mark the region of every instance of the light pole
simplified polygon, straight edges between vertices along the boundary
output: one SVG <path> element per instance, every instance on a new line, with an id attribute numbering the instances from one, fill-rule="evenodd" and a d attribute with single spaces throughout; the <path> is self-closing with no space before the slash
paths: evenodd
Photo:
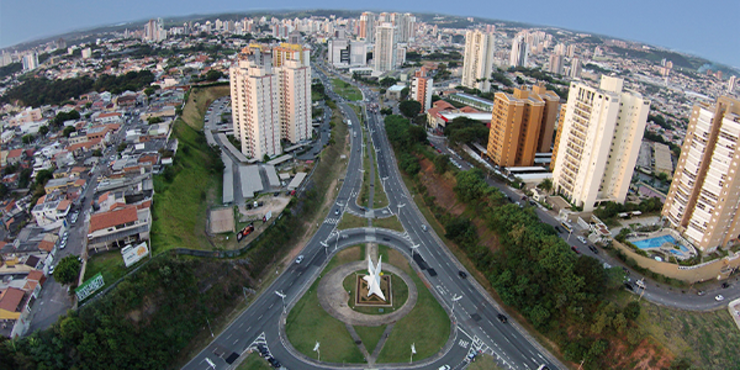
<path id="1" fill-rule="evenodd" d="M 461 295 L 457 296 L 456 294 L 452 299 L 452 307 L 451 312 L 453 316 L 454 314 L 454 312 L 455 302 L 459 301 L 463 296 Z"/>
<path id="2" fill-rule="evenodd" d="M 406 205 L 404 204 L 397 204 L 398 209 L 397 216 L 400 220 L 400 209 Z"/>
<path id="3" fill-rule="evenodd" d="M 319 243 L 324 247 L 327 257 L 328 255 L 328 244 L 326 242 L 322 241 Z"/>
<path id="4" fill-rule="evenodd" d="M 415 343 L 412 343 L 411 348 L 411 352 L 410 361 L 409 363 L 411 364 L 413 360 L 413 355 L 416 354 L 415 345 Z"/>
<path id="5" fill-rule="evenodd" d="M 275 294 L 281 298 L 283 303 L 283 312 L 285 315 L 286 311 L 286 305 L 285 300 L 286 296 L 283 292 L 279 291 L 275 291 Z"/>
<path id="6" fill-rule="evenodd" d="M 638 300 L 638 302 L 640 301 L 644 294 L 646 290 L 646 286 L 644 284 L 644 279 L 645 279 L 644 277 L 639 281 L 643 283 L 641 285 L 642 291 Z"/>
<path id="7" fill-rule="evenodd" d="M 207 317 L 206 318 L 206 319 L 209 329 L 210 332 L 212 337 L 214 337 L 214 333 L 213 332 L 209 321 Z"/>
<path id="8" fill-rule="evenodd" d="M 321 362 L 320 361 L 320 344 L 317 340 L 315 346 L 313 350 L 315 352 L 317 352 L 317 361 Z"/>
<path id="9" fill-rule="evenodd" d="M 412 245 L 411 248 L 411 252 L 412 260 L 414 256 L 414 252 L 421 246 L 417 244 L 418 245 Z M 417 251 L 416 253 L 418 253 Z"/>

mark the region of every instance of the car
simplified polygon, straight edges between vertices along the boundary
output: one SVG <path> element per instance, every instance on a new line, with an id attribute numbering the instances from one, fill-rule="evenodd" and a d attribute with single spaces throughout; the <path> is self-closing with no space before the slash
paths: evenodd
<path id="1" fill-rule="evenodd" d="M 598 249 L 594 246 L 592 245 L 588 245 L 589 250 L 591 250 L 594 254 L 598 254 L 599 253 Z"/>
<path id="2" fill-rule="evenodd" d="M 304 256 L 302 255 L 300 255 L 296 258 L 295 263 L 298 264 L 302 264 L 300 263 L 304 260 Z"/>
<path id="3" fill-rule="evenodd" d="M 634 291 L 634 287 L 631 283 L 627 282 L 625 282 L 624 285 L 625 289 L 632 291 Z"/>
<path id="4" fill-rule="evenodd" d="M 465 279 L 467 278 L 467 273 L 466 273 L 463 271 L 459 271 L 458 274 L 460 278 Z"/>
<path id="5" fill-rule="evenodd" d="M 55 265 L 51 265 L 49 268 L 49 270 L 48 270 L 50 275 L 53 275 L 55 267 Z"/>
<path id="6" fill-rule="evenodd" d="M 726 289 L 727 288 L 731 287 L 729 286 L 731 285 L 727 282 L 725 282 L 721 284 L 721 287 Z"/>
<path id="7" fill-rule="evenodd" d="M 272 357 L 268 360 L 268 361 L 274 369 L 275 367 L 276 369 L 281 367 L 281 365 L 279 361 Z"/>
<path id="8" fill-rule="evenodd" d="M 547 366 L 543 364 L 541 365 L 536 369 L 539 370 L 549 370 L 551 369 Z"/>
<path id="9" fill-rule="evenodd" d="M 340 210 L 338 209 L 335 210 L 335 215 L 339 215 L 340 214 Z"/>
<path id="10" fill-rule="evenodd" d="M 423 224 L 421 227 L 422 227 L 423 231 L 425 231 L 426 233 L 427 229 L 427 226 Z"/>
<path id="11" fill-rule="evenodd" d="M 558 226 L 554 226 L 555 231 L 558 233 L 562 233 L 562 229 Z"/>
<path id="12" fill-rule="evenodd" d="M 497 319 L 502 323 L 507 323 L 508 319 L 505 315 L 499 313 L 498 315 L 497 313 Z"/>
<path id="13" fill-rule="evenodd" d="M 698 290 L 700 291 L 697 291 L 697 295 L 699 296 L 703 296 L 707 293 L 706 292 L 702 290 Z"/>
<path id="14" fill-rule="evenodd" d="M 625 267 L 622 267 L 623 270 L 626 275 L 630 275 L 630 271 Z"/>
<path id="15" fill-rule="evenodd" d="M 720 294 L 720 295 L 715 296 L 715 301 L 718 301 L 719 302 L 724 300 L 725 299 L 723 295 Z"/>
<path id="16" fill-rule="evenodd" d="M 576 253 L 576 254 L 580 254 L 580 252 L 576 246 L 574 245 L 572 246 L 571 247 L 572 251 Z"/>
<path id="17" fill-rule="evenodd" d="M 577 238 L 581 243 L 586 244 L 587 244 L 587 240 L 582 236 L 577 236 Z"/>
<path id="18" fill-rule="evenodd" d="M 66 247 L 66 240 L 64 240 L 60 243 L 59 248 L 61 249 L 65 249 Z"/>
<path id="19" fill-rule="evenodd" d="M 427 269 L 427 270 L 430 276 L 434 277 L 438 275 L 437 274 L 435 270 L 431 268 Z"/>
<path id="20" fill-rule="evenodd" d="M 445 364 L 441 366 L 437 369 L 440 370 L 449 370 L 452 368 L 449 365 Z"/>

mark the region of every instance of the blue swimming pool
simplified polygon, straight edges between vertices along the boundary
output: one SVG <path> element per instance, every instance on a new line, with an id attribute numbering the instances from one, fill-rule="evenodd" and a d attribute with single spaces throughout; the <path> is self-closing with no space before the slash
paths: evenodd
<path id="1" fill-rule="evenodd" d="M 658 237 L 652 238 L 631 242 L 636 246 L 641 249 L 650 249 L 657 248 L 666 243 L 671 243 L 675 244 L 676 242 L 675 238 L 670 235 L 665 235 Z M 688 252 L 684 246 L 680 246 L 681 250 Z"/>

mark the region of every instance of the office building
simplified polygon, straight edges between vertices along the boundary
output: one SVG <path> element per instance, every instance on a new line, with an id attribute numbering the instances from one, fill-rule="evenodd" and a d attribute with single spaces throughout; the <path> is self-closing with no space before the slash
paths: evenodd
<path id="1" fill-rule="evenodd" d="M 311 138 L 311 81 L 310 50 L 299 45 L 283 43 L 272 48 L 263 45 L 253 44 L 243 50 L 238 59 L 237 64 L 230 68 L 230 81 L 234 135 L 241 143 L 241 151 L 245 156 L 262 160 L 265 156 L 273 157 L 282 153 L 281 139 L 296 144 Z"/>
<path id="2" fill-rule="evenodd" d="M 149 20 L 145 26 L 144 33 L 144 40 L 150 42 L 156 42 L 164 40 L 166 37 L 166 32 L 163 26 L 163 20 L 160 18 L 156 20 L 153 19 Z"/>
<path id="3" fill-rule="evenodd" d="M 495 44 L 494 35 L 476 30 L 474 31 L 467 31 L 463 63 L 462 79 L 461 84 L 466 87 L 473 89 L 478 89 L 483 92 L 490 92 L 490 81 L 493 65 L 493 59 Z"/>
<path id="4" fill-rule="evenodd" d="M 376 15 L 371 12 L 363 12 L 360 17 L 359 26 L 359 38 L 364 40 L 367 42 L 374 42 L 375 31 Z"/>
<path id="5" fill-rule="evenodd" d="M 367 46 L 365 42 L 361 41 L 355 41 L 344 38 L 333 38 L 328 41 L 327 54 L 327 58 L 329 63 L 336 67 L 363 66 L 367 64 Z"/>
<path id="6" fill-rule="evenodd" d="M 603 75 L 599 88 L 592 87 L 584 83 L 571 83 L 567 104 L 558 132 L 557 153 L 553 154 L 553 180 L 554 190 L 587 212 L 595 209 L 601 202 L 610 201 L 621 203 L 625 200 L 636 162 L 651 102 L 635 92 L 623 89 L 623 79 Z"/>
<path id="7" fill-rule="evenodd" d="M 375 26 L 375 47 L 373 56 L 374 62 L 374 69 L 379 72 L 385 72 L 392 71 L 397 66 L 397 31 L 395 26 L 389 22 L 385 22 Z"/>
<path id="8" fill-rule="evenodd" d="M 524 37 L 520 36 L 515 38 L 512 44 L 509 61 L 509 65 L 513 67 L 526 67 L 528 60 L 529 48 L 529 44 L 526 42 Z"/>
<path id="9" fill-rule="evenodd" d="M 513 94 L 498 91 L 495 96 L 487 148 L 487 154 L 493 162 L 502 167 L 533 166 L 536 152 L 550 152 L 555 123 L 559 109 L 559 96 L 553 92 L 546 89 L 542 83 L 533 87 L 532 92 L 525 88 L 515 88 Z"/>
<path id="10" fill-rule="evenodd" d="M 549 62 L 549 72 L 555 74 L 562 74 L 563 70 L 563 55 L 557 53 L 553 53 L 550 55 Z"/>
<path id="11" fill-rule="evenodd" d="M 722 96 L 713 104 L 701 103 L 693 108 L 686 135 L 671 186 L 663 208 L 662 214 L 672 226 L 678 230 L 682 235 L 703 252 L 709 253 L 737 242 L 740 234 L 740 185 L 740 121 L 740 100 Z"/>
<path id="12" fill-rule="evenodd" d="M 425 67 L 422 67 L 421 70 L 417 71 L 412 81 L 411 98 L 421 104 L 421 114 L 431 108 L 431 103 L 433 88 L 433 78 L 428 77 L 427 71 Z"/>
<path id="13" fill-rule="evenodd" d="M 81 50 L 81 55 L 82 59 L 89 59 L 92 55 L 92 51 L 90 47 L 88 47 Z"/>

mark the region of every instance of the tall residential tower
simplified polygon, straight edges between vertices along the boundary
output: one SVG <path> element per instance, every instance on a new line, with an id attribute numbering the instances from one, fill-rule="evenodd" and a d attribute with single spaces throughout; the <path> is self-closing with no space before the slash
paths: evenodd
<path id="1" fill-rule="evenodd" d="M 740 101 L 727 97 L 720 97 L 714 105 L 702 104 L 694 106 L 678 163 L 662 213 L 674 228 L 701 250 L 708 253 L 718 248 L 727 246 L 730 241 L 737 240 L 740 236 L 740 172 Z"/>
<path id="2" fill-rule="evenodd" d="M 463 86 L 473 89 L 477 89 L 487 93 L 490 89 L 490 80 L 492 71 L 494 50 L 495 46 L 494 41 L 494 35 L 490 33 L 485 33 L 478 30 L 473 31 L 467 31 L 463 63 L 462 82 Z"/>
<path id="3" fill-rule="evenodd" d="M 582 207 L 584 211 L 592 211 L 603 201 L 624 202 L 635 166 L 651 103 L 636 92 L 623 90 L 623 80 L 615 77 L 602 76 L 600 87 L 596 88 L 582 83 L 571 83 L 567 104 L 562 112 L 561 125 L 558 129 L 557 153 L 553 153 L 553 183 L 555 191 L 563 195 L 577 206 Z"/>

